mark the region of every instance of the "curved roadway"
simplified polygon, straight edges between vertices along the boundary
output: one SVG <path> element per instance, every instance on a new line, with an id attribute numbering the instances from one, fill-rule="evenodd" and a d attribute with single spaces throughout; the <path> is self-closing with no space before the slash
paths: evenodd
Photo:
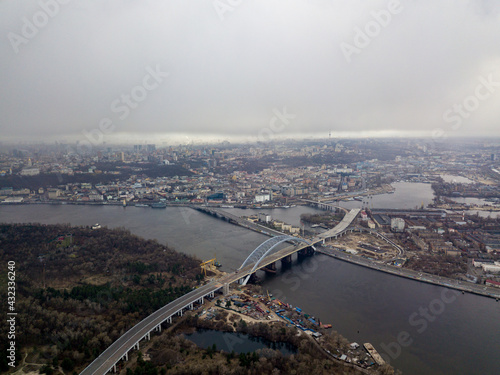
<path id="1" fill-rule="evenodd" d="M 226 275 L 217 281 L 213 281 L 201 287 L 190 292 L 161 308 L 135 325 L 112 344 L 97 358 L 86 368 L 81 373 L 81 375 L 103 375 L 110 371 L 136 344 L 167 319 L 201 298 L 222 288 L 225 283 L 229 284 L 238 280 L 252 273 L 253 264 L 251 264 L 237 271 Z M 328 237 L 334 236 L 346 230 L 360 211 L 358 208 L 350 211 L 338 225 L 334 228 L 313 239 L 312 244 L 319 242 Z M 297 246 L 289 246 L 265 257 L 259 264 L 259 269 L 296 252 L 311 245 L 307 244 L 301 244 Z"/>
<path id="2" fill-rule="evenodd" d="M 200 299 L 208 294 L 221 288 L 222 284 L 216 282 L 212 282 L 190 292 L 161 308 L 137 324 L 119 338 L 86 368 L 81 373 L 81 375 L 86 375 L 105 374 L 110 371 L 117 362 L 121 359 L 142 339 L 154 329 L 170 317 L 195 301 Z"/>

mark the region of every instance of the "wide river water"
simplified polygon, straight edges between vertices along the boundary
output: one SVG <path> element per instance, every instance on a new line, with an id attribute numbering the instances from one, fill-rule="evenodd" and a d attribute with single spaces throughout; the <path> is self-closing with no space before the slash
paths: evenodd
<path id="1" fill-rule="evenodd" d="M 468 294 L 454 295 L 445 288 L 398 277 L 344 262 L 319 254 L 272 276 L 258 275 L 263 278 L 263 286 L 276 296 L 333 325 L 334 329 L 350 340 L 360 343 L 371 342 L 384 357 L 391 359 L 391 364 L 409 375 L 472 375 L 500 375 L 500 302 L 484 297 Z M 74 225 L 92 225 L 96 223 L 110 227 L 125 227 L 135 234 L 167 244 L 179 251 L 207 260 L 216 255 L 226 271 L 235 270 L 251 251 L 268 237 L 225 222 L 187 208 L 156 209 L 135 207 L 54 205 L 16 205 L 12 206 L 0 206 L 0 222 L 67 223 Z M 371 205 L 375 208 L 413 208 L 431 202 L 433 195 L 429 184 L 396 183 L 396 193 L 373 197 Z M 275 218 L 297 225 L 301 213 L 318 211 L 312 208 L 301 206 L 287 209 L 259 210 L 247 210 L 227 209 L 236 214 L 249 214 L 262 211 L 268 212 Z M 357 206 L 362 202 L 345 202 L 346 207 Z"/>

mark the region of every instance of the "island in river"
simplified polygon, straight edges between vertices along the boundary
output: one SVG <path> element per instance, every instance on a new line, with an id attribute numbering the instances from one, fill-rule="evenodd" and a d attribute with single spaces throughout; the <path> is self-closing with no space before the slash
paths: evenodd
<path id="1" fill-rule="evenodd" d="M 32 224 L 1 224 L 0 229 L 1 261 L 15 263 L 16 281 L 16 348 L 14 369 L 2 356 L 0 364 L 2 371 L 29 373 L 63 374 L 78 373 L 120 336 L 146 316 L 203 283 L 204 276 L 200 272 L 200 261 L 193 257 L 178 253 L 154 240 L 144 240 L 123 229 L 115 229 Z M 199 373 L 272 373 L 276 367 L 285 373 L 298 368 L 317 369 L 316 373 L 360 373 L 361 370 L 351 367 L 318 351 L 315 343 L 308 337 L 297 336 L 297 328 L 290 324 L 264 319 L 260 322 L 246 322 L 243 318 L 231 320 L 236 311 L 228 312 L 229 306 L 208 306 L 222 312 L 214 315 L 214 319 L 208 320 L 196 316 L 197 311 L 180 318 L 159 336 L 153 336 L 149 344 L 129 357 L 130 361 L 122 362 L 120 372 L 130 374 L 187 373 L 198 373 L 199 360 L 204 358 Z M 180 335 L 178 329 L 203 327 L 242 332 L 280 342 L 287 342 L 297 347 L 297 353 L 287 357 L 271 349 L 254 354 L 223 353 L 213 348 L 200 348 Z M 330 334 L 331 346 L 324 347 L 331 352 L 347 349 L 348 342 L 337 334 Z M 394 373 L 390 366 L 379 366 L 376 371 L 382 373 Z M 7 320 L 0 322 L 0 329 L 7 331 Z M 5 284 L 0 293 L 5 301 L 7 288 Z M 0 350 L 7 351 L 6 342 L 2 342 Z M 7 280 L 7 275 L 2 275 L 2 281 Z"/>

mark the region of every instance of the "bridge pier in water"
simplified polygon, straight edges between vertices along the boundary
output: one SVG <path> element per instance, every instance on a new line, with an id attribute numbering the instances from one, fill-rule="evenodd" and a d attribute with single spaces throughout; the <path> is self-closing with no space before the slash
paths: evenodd
<path id="1" fill-rule="evenodd" d="M 290 255 L 287 256 L 281 259 L 282 267 L 286 267 L 291 265 L 292 261 L 292 256 Z"/>
<path id="2" fill-rule="evenodd" d="M 276 262 L 274 262 L 262 269 L 262 270 L 266 272 L 266 273 L 270 273 L 275 274 L 276 272 Z"/>
<path id="3" fill-rule="evenodd" d="M 258 279 L 256 274 L 255 272 L 251 274 L 249 280 L 247 280 L 251 283 L 255 283 Z"/>
<path id="4" fill-rule="evenodd" d="M 311 256 L 313 255 L 315 251 L 313 247 L 311 246 L 310 246 L 302 249 L 297 252 L 298 259 L 305 258 L 303 257 Z"/>

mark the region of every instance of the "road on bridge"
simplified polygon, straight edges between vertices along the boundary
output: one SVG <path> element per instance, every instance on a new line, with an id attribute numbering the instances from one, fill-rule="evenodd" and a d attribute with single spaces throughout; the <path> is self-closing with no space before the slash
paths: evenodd
<path id="1" fill-rule="evenodd" d="M 158 326 L 180 310 L 191 304 L 212 292 L 222 288 L 225 283 L 229 284 L 249 275 L 252 271 L 254 264 L 251 264 L 235 272 L 228 274 L 217 280 L 190 292 L 161 308 L 137 324 L 124 334 L 109 347 L 84 370 L 80 375 L 103 375 L 110 371 L 137 343 Z M 358 208 L 350 211 L 338 225 L 330 231 L 326 232 L 312 240 L 312 244 L 322 241 L 329 236 L 335 236 L 346 230 L 360 211 Z M 264 267 L 298 251 L 312 245 L 304 244 L 300 244 L 296 246 L 288 246 L 266 257 L 258 266 L 259 269 Z"/>
<path id="2" fill-rule="evenodd" d="M 200 299 L 204 296 L 221 288 L 222 284 L 218 282 L 212 282 L 190 292 L 161 308 L 137 324 L 124 334 L 110 346 L 86 368 L 81 373 L 81 375 L 103 375 L 110 371 L 117 362 L 121 359 L 143 338 L 156 327 L 184 307 L 195 301 Z"/>

